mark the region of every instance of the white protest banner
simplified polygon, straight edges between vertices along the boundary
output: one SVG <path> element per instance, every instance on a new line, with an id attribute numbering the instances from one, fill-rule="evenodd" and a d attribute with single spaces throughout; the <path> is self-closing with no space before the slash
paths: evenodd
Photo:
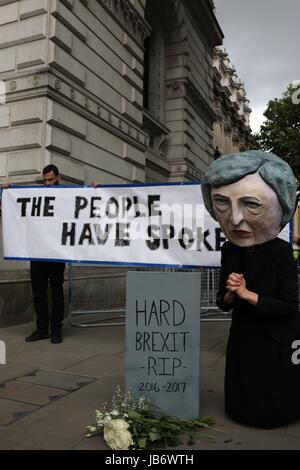
<path id="1" fill-rule="evenodd" d="M 70 186 L 36 187 L 16 187 L 3 190 L 2 202 L 4 257 L 8 259 L 59 260 L 74 262 L 135 265 L 175 266 L 179 267 L 220 266 L 220 250 L 225 238 L 219 226 L 206 211 L 203 204 L 200 183 L 103 186 L 96 189 L 92 188 Z M 288 234 L 282 238 L 288 239 Z"/>
<path id="2" fill-rule="evenodd" d="M 182 266 L 196 266 L 200 261 L 200 253 L 197 249 L 197 232 L 202 229 L 204 209 L 202 205 L 200 183 L 196 184 L 179 184 L 119 186 L 94 188 L 78 187 L 17 187 L 4 190 L 2 198 L 4 253 L 5 258 L 16 259 L 45 259 L 104 263 Z"/>

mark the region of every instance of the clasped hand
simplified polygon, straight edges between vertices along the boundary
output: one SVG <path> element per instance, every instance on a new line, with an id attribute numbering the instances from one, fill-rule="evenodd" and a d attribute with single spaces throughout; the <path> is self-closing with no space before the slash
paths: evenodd
<path id="1" fill-rule="evenodd" d="M 243 274 L 233 273 L 231 273 L 228 277 L 226 283 L 226 289 L 230 292 L 236 293 L 237 296 L 242 298 L 246 291 L 246 282 L 244 277 Z"/>

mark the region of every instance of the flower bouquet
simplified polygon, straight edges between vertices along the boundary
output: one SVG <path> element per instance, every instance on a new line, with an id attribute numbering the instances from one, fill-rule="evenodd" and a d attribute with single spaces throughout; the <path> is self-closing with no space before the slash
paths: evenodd
<path id="1" fill-rule="evenodd" d="M 109 412 L 105 403 L 102 410 L 96 410 L 96 422 L 94 426 L 87 426 L 88 433 L 85 437 L 90 437 L 98 435 L 103 436 L 107 444 L 111 449 L 116 450 L 163 448 L 167 446 L 176 446 L 180 444 L 183 437 L 186 437 L 187 445 L 193 445 L 198 438 L 201 437 L 204 429 L 214 429 L 214 419 L 209 417 L 196 419 L 183 419 L 157 412 L 150 411 L 150 402 L 145 397 L 135 398 L 133 394 L 130 390 L 123 394 L 118 386 L 116 393 L 112 399 L 112 408 Z"/>

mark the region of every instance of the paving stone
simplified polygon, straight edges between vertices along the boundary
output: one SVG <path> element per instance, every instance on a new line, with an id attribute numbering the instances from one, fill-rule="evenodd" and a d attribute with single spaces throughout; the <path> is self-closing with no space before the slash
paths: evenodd
<path id="1" fill-rule="evenodd" d="M 0 397 L 9 399 L 41 406 L 47 404 L 64 396 L 67 392 L 63 390 L 44 386 L 20 382 L 15 380 L 6 383 L 4 387 L 2 385 L 0 388 Z"/>
<path id="2" fill-rule="evenodd" d="M 105 356 L 101 356 L 97 356 L 87 360 L 81 362 L 73 366 L 66 368 L 69 372 L 79 373 L 84 373 L 88 375 L 101 378 L 110 377 L 119 377 L 124 375 L 125 369 L 125 358 L 118 356 Z M 101 357 L 101 361 L 99 358 Z"/>
<path id="3" fill-rule="evenodd" d="M 221 367 L 221 364 L 223 364 L 224 358 L 224 352 L 218 352 L 204 351 L 206 352 L 201 352 L 201 366 L 204 367 L 218 367 L 218 363 Z"/>
<path id="4" fill-rule="evenodd" d="M 41 385 L 49 387 L 53 387 L 58 389 L 62 389 L 68 391 L 73 391 L 78 389 L 82 387 L 95 380 L 95 378 L 93 378 L 77 375 L 61 372 L 55 372 L 39 370 L 31 374 L 21 377 L 17 379 L 18 381 L 28 383 Z"/>
<path id="5" fill-rule="evenodd" d="M 97 451 L 102 450 L 106 450 L 106 452 L 109 448 L 106 444 L 104 439 L 100 436 L 95 436 L 91 438 L 86 438 L 81 441 L 73 447 L 72 446 L 72 450 L 81 450 L 90 451 L 94 450 Z"/>
<path id="6" fill-rule="evenodd" d="M 56 344 L 51 344 L 50 340 L 41 341 L 37 343 L 25 343 L 23 338 L 12 338 L 17 344 L 25 345 L 25 349 L 19 350 L 16 347 L 16 352 L 11 351 L 9 359 L 10 364 L 26 365 L 38 369 L 58 370 L 65 369 L 83 361 L 99 355 L 103 355 L 107 356 L 121 353 L 124 349 L 124 331 L 119 329 L 116 331 L 110 328 L 100 331 L 100 328 L 88 329 L 91 333 L 90 336 L 86 330 L 64 328 L 64 343 Z"/>
<path id="7" fill-rule="evenodd" d="M 2 430 L 0 436 L 8 440 L 16 441 L 26 446 L 34 448 L 57 450 L 62 449 L 71 449 L 77 445 L 85 439 L 86 430 L 86 426 L 94 424 L 95 416 L 95 409 L 99 408 L 105 402 L 110 401 L 112 395 L 115 391 L 118 384 L 123 385 L 119 379 L 113 379 L 107 378 L 102 380 L 97 380 L 82 388 L 40 409 L 16 423 L 14 423 Z"/>
<path id="8" fill-rule="evenodd" d="M 6 366 L 0 366 L 0 373 L 4 372 L 5 380 L 10 380 L 22 386 L 41 387 L 61 394 L 72 389 L 72 393 L 67 393 L 58 400 L 46 402 L 45 406 L 38 406 L 0 398 L 0 449 L 50 449 L 107 450 L 104 440 L 99 437 L 89 439 L 85 438 L 85 427 L 94 423 L 94 410 L 110 400 L 118 385 L 122 386 L 125 374 L 124 357 L 124 328 L 73 328 L 66 324 L 64 342 L 59 345 L 53 345 L 48 341 L 42 341 L 31 345 L 24 342 L 24 337 L 33 330 L 29 324 L 1 329 L 1 338 L 12 346 L 10 360 Z M 229 324 L 225 323 L 206 322 L 201 325 L 201 348 L 202 352 L 200 409 L 202 416 L 211 416 L 215 418 L 219 433 L 209 432 L 213 440 L 203 439 L 189 447 L 182 445 L 175 449 L 189 450 L 300 449 L 300 420 L 285 427 L 267 431 L 251 428 L 233 421 L 225 414 L 224 403 L 224 363 Z M 22 400 L 35 395 L 22 393 Z M 42 395 L 36 397 L 41 399 Z"/>
<path id="9" fill-rule="evenodd" d="M 0 450 L 39 450 L 38 448 L 34 449 L 33 448 L 17 442 L 15 441 L 3 439 L 0 434 Z"/>
<path id="10" fill-rule="evenodd" d="M 67 331 L 64 337 L 64 347 L 67 352 L 84 354 L 87 352 L 96 354 L 113 355 L 117 354 L 125 350 L 125 327 L 96 327 L 94 328 L 75 328 Z"/>
<path id="11" fill-rule="evenodd" d="M 12 364 L 8 362 L 6 365 L 1 365 L 1 367 L 0 384 L 16 378 L 22 375 L 25 375 L 34 372 L 34 368 L 26 365 L 18 365 Z"/>
<path id="12" fill-rule="evenodd" d="M 239 449 L 246 450 L 299 450 L 299 446 L 300 440 L 296 438 L 287 436 L 285 434 L 285 427 L 279 428 L 277 429 L 278 435 L 274 434 L 274 430 L 263 430 L 251 428 L 244 426 L 245 427 L 238 426 L 234 432 L 233 432 L 231 441 L 227 444 L 226 449 L 229 450 L 235 450 Z"/>
<path id="13" fill-rule="evenodd" d="M 82 361 L 82 360 L 86 360 L 95 355 L 95 353 L 91 353 L 91 351 L 87 350 L 83 353 L 78 351 L 67 351 L 63 343 L 59 344 L 51 344 L 50 341 L 39 341 L 44 344 L 36 345 L 25 352 L 15 354 L 11 359 L 15 364 L 21 364 L 29 366 L 31 365 L 35 369 L 43 369 L 60 370 L 69 367 Z"/>
<path id="14" fill-rule="evenodd" d="M 18 420 L 37 410 L 40 407 L 32 405 L 2 398 L 0 398 L 0 425 L 5 426 Z M 3 429 L 1 432 L 1 438 L 2 436 Z"/>

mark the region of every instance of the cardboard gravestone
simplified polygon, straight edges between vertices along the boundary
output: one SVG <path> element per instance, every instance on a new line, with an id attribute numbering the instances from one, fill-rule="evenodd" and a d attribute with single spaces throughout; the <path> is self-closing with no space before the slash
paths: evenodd
<path id="1" fill-rule="evenodd" d="M 126 389 L 131 389 L 135 395 L 142 395 L 150 399 L 151 403 L 164 412 L 182 418 L 194 418 L 199 417 L 199 391 L 200 345 L 200 273 L 156 273 L 128 272 L 127 277 L 126 300 Z"/>

